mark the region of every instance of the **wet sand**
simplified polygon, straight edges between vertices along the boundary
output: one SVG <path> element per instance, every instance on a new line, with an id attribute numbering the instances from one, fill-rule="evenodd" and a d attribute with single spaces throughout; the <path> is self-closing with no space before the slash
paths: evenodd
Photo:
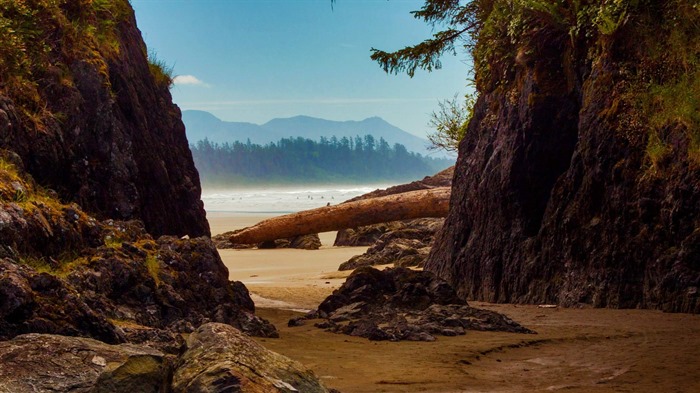
<path id="1" fill-rule="evenodd" d="M 364 339 L 328 333 L 314 327 L 312 323 L 299 327 L 287 328 L 287 319 L 300 314 L 294 310 L 313 308 L 341 284 L 348 272 L 337 272 L 337 266 L 352 256 L 363 252 L 364 248 L 330 248 L 335 234 L 323 234 L 323 249 L 314 251 L 294 250 L 221 250 L 222 257 L 229 269 L 231 278 L 246 283 L 256 302 L 257 314 L 273 322 L 280 331 L 280 339 L 258 339 L 267 347 L 303 363 L 323 379 L 326 385 L 344 392 L 616 392 L 700 392 L 700 316 L 644 310 L 570 309 L 515 305 L 500 305 L 472 302 L 472 305 L 503 313 L 539 333 L 535 335 L 483 332 L 471 332 L 459 337 L 440 337 L 433 343 L 399 342 L 372 342 Z M 214 233 L 251 225 L 263 217 L 210 214 L 209 219 Z"/>

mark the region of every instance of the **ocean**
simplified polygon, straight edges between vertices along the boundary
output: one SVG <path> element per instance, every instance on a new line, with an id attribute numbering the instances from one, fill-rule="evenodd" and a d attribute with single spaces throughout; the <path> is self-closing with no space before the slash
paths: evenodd
<path id="1" fill-rule="evenodd" d="M 372 191 L 389 187 L 394 184 L 376 184 L 378 185 L 336 186 L 331 185 L 325 186 L 311 186 L 305 187 L 301 186 L 285 188 L 277 187 L 250 189 L 233 189 L 203 190 L 202 198 L 206 212 L 219 212 L 281 214 L 291 213 L 325 206 L 329 203 L 333 205 Z"/>

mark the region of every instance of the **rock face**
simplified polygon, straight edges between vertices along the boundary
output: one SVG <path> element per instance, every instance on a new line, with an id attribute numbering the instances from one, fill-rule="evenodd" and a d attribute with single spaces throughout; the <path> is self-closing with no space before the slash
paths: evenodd
<path id="1" fill-rule="evenodd" d="M 257 244 L 235 244 L 230 241 L 230 236 L 236 231 L 229 231 L 212 237 L 213 242 L 218 249 L 234 249 L 252 248 L 257 247 L 261 249 L 282 248 L 290 248 L 311 250 L 315 250 L 321 248 L 321 242 L 318 234 L 302 235 L 284 239 L 279 239 L 272 241 L 264 242 Z"/>
<path id="2" fill-rule="evenodd" d="M 178 333 L 192 332 L 196 326 L 211 321 L 229 323 L 251 334 L 276 337 L 275 327 L 253 315 L 254 307 L 244 284 L 228 282 L 228 272 L 209 238 L 183 239 L 165 235 L 155 240 L 147 233 L 140 221 L 98 221 L 73 205 L 65 205 L 44 194 L 14 166 L 22 163 L 16 160 L 12 166 L 6 163 L 0 173 L 0 264 L 0 339 L 8 339 L 23 333 L 47 333 L 93 337 L 109 343 L 130 342 L 146 343 L 171 351 L 178 351 Z"/>
<path id="3" fill-rule="evenodd" d="M 201 191 L 198 173 L 195 169 L 178 107 L 173 104 L 167 84 L 156 81 L 147 61 L 147 51 L 127 0 L 118 0 L 103 6 L 115 9 L 105 15 L 90 2 L 77 2 L 63 8 L 41 9 L 42 16 L 30 20 L 36 29 L 33 40 L 45 43 L 51 59 L 31 71 L 37 94 L 45 111 L 29 117 L 24 113 L 34 111 L 22 96 L 30 88 L 19 88 L 18 92 L 0 88 L 0 147 L 14 151 L 23 159 L 27 171 L 43 186 L 55 190 L 64 201 L 76 202 L 85 210 L 101 219 L 110 218 L 121 220 L 141 219 L 151 234 L 189 235 L 195 237 L 210 234 L 200 197 Z M 96 20 L 98 25 L 106 18 L 115 26 L 102 32 L 107 42 L 60 39 L 54 37 L 71 37 L 72 29 L 86 20 Z"/>
<path id="4" fill-rule="evenodd" d="M 345 230 L 342 239 L 336 238 L 336 243 L 342 243 L 348 245 L 365 245 L 368 241 L 372 245 L 364 254 L 353 257 L 346 262 L 340 265 L 339 270 L 350 270 L 358 267 L 391 264 L 403 267 L 422 267 L 430 251 L 435 233 L 442 227 L 444 219 L 436 218 L 421 219 L 393 222 Z"/>
<path id="5" fill-rule="evenodd" d="M 154 393 L 166 392 L 169 378 L 172 373 L 172 360 L 159 351 L 144 347 L 138 347 L 130 344 L 110 345 L 90 339 L 40 334 L 26 334 L 9 341 L 0 342 L 0 391 L 16 393 L 52 392 L 101 393 L 115 392 Z"/>
<path id="6" fill-rule="evenodd" d="M 646 151 L 652 142 L 645 124 L 636 120 L 624 94 L 639 64 L 653 64 L 646 51 L 638 50 L 637 43 L 645 40 L 634 30 L 645 23 L 634 22 L 641 14 L 633 14 L 615 35 L 600 38 L 601 46 L 585 46 L 595 41 L 574 41 L 551 25 L 539 26 L 519 50 L 537 61 L 517 61 L 499 83 L 484 84 L 466 135 L 461 143 L 454 177 L 450 212 L 425 266 L 454 286 L 462 297 L 494 302 L 557 303 L 568 306 L 586 304 L 601 307 L 659 308 L 668 311 L 700 313 L 700 172 L 691 154 L 693 125 L 671 124 L 658 136 L 667 147 L 663 159 L 654 163 Z M 670 21 L 659 21 L 659 35 Z"/>
<path id="7" fill-rule="evenodd" d="M 91 339 L 42 334 L 21 335 L 9 341 L 0 342 L 0 392 L 17 393 L 43 393 L 56 392 L 101 393 L 127 392 L 134 393 L 167 393 L 275 392 L 286 393 L 296 392 L 325 393 L 329 392 L 313 373 L 294 361 L 266 349 L 231 326 L 217 323 L 209 323 L 202 326 L 189 336 L 186 347 L 180 356 L 166 355 L 159 351 L 146 347 L 128 344 L 110 345 Z"/>
<path id="8" fill-rule="evenodd" d="M 303 324 L 306 319 L 324 318 L 326 321 L 314 325 L 332 332 L 364 337 L 373 340 L 392 340 L 433 341 L 436 335 L 452 336 L 465 334 L 465 330 L 486 330 L 525 333 L 533 333 L 501 314 L 471 307 L 459 297 L 449 284 L 428 272 L 410 270 L 405 268 L 393 268 L 382 271 L 369 267 L 356 269 L 341 287 L 323 301 L 316 310 L 302 317 L 290 320 L 289 325 L 296 326 Z"/>
<path id="9" fill-rule="evenodd" d="M 191 334 L 187 341 L 187 349 L 178 361 L 178 365 L 173 377 L 172 393 L 256 392 L 273 392 L 288 393 L 295 392 L 324 393 L 329 392 L 312 373 L 299 363 L 266 349 L 228 325 L 211 323 L 204 325 Z"/>
<path id="10" fill-rule="evenodd" d="M 277 334 L 275 327 L 254 315 L 254 307 L 247 290 L 241 283 L 228 281 L 228 272 L 210 240 L 204 237 L 195 239 L 183 240 L 172 237 L 162 237 L 154 242 L 136 222 L 126 223 L 115 223 L 112 230 L 120 234 L 121 238 L 73 260 L 55 267 L 39 265 L 35 268 L 50 271 L 40 273 L 34 268 L 7 258 L 0 261 L 0 316 L 4 317 L 0 325 L 0 338 L 7 339 L 19 334 L 33 332 L 85 336 L 96 338 L 109 343 L 130 342 L 145 343 L 175 352 L 178 346 L 177 333 L 187 333 L 193 331 L 195 327 L 210 321 L 228 323 L 254 335 L 276 338 Z"/>

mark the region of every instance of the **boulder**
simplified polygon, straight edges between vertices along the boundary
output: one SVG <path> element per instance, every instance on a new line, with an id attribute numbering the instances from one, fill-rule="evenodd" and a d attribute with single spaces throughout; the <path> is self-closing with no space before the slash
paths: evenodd
<path id="1" fill-rule="evenodd" d="M 0 392 L 23 393 L 51 392 L 102 393 L 114 392 L 147 393 L 167 392 L 168 382 L 172 373 L 171 358 L 156 350 L 145 347 L 138 347 L 130 344 L 110 345 L 92 339 L 43 334 L 25 334 L 8 341 L 0 342 Z"/>
<path id="2" fill-rule="evenodd" d="M 172 389 L 174 393 L 254 392 L 295 392 L 316 393 L 329 392 L 312 372 L 299 363 L 266 349 L 231 326 L 215 323 L 210 323 L 202 326 L 189 336 L 187 343 L 187 349 L 180 358 L 173 377 Z"/>
<path id="3" fill-rule="evenodd" d="M 318 234 L 301 235 L 288 238 L 262 242 L 257 244 L 235 244 L 230 241 L 230 237 L 237 231 L 229 231 L 212 237 L 212 241 L 215 245 L 217 249 L 245 249 L 257 247 L 261 249 L 292 248 L 298 249 L 315 250 L 321 248 L 321 242 Z"/>
<path id="4" fill-rule="evenodd" d="M 24 227 L 21 218 L 30 213 L 26 208 L 15 219 L 6 221 L 0 234 L 20 241 L 5 250 L 26 250 L 27 257 L 0 258 L 0 339 L 8 339 L 23 333 L 44 333 L 90 337 L 110 343 L 132 342 L 149 344 L 168 352 L 177 352 L 181 344 L 178 333 L 189 333 L 201 324 L 213 321 L 231 324 L 254 336 L 277 337 L 277 331 L 270 323 L 254 315 L 254 305 L 244 284 L 229 281 L 228 271 L 210 240 L 206 237 L 187 239 L 165 236 L 154 241 L 138 221 L 121 222 L 110 220 L 98 222 L 79 210 L 73 210 L 74 223 L 58 220 L 51 227 L 54 235 L 46 237 L 52 242 L 22 246 L 33 238 L 20 236 Z M 66 243 L 62 252 L 52 248 L 60 234 L 70 234 L 73 228 L 82 226 L 82 222 L 91 223 L 90 237 L 104 244 L 96 248 L 89 248 L 85 237 L 78 237 L 75 243 Z M 44 251 L 44 257 L 31 256 L 35 251 Z"/>
<path id="5" fill-rule="evenodd" d="M 318 234 L 309 234 L 307 235 L 301 235 L 283 239 L 279 239 L 272 241 L 263 241 L 256 246 L 260 249 L 291 248 L 297 249 L 316 250 L 320 248 L 321 244 Z"/>
<path id="6" fill-rule="evenodd" d="M 517 333 L 534 333 L 503 315 L 495 312 L 471 307 L 459 297 L 451 286 L 431 273 L 398 267 L 381 271 L 370 267 L 361 267 L 351 274 L 343 285 L 319 305 L 318 309 L 304 316 L 289 320 L 288 327 L 301 326 L 306 319 L 325 319 L 314 325 L 332 332 L 367 338 L 371 340 L 391 340 L 434 341 L 436 335 L 452 336 L 465 334 L 465 330 L 498 331 Z"/>
<path id="7" fill-rule="evenodd" d="M 109 343 L 118 343 L 125 342 L 126 338 L 120 330 L 107 320 L 101 310 L 91 308 L 76 290 L 61 280 L 47 273 L 39 273 L 27 266 L 20 265 L 9 259 L 0 259 L 0 339 L 8 339 L 20 334 L 32 332 L 87 336 L 93 337 Z"/>
<path id="8" fill-rule="evenodd" d="M 355 245 L 371 241 L 372 246 L 362 255 L 355 256 L 346 262 L 340 265 L 339 270 L 349 270 L 364 266 L 370 266 L 390 264 L 405 267 L 422 267 L 429 253 L 435 234 L 442 226 L 444 219 L 438 218 L 425 218 L 419 219 L 393 222 L 345 230 L 342 235 L 340 231 L 336 240 L 336 245 Z"/>

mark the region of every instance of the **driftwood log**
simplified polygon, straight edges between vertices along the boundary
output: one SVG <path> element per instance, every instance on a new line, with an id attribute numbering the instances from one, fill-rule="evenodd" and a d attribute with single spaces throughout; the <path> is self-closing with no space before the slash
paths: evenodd
<path id="1" fill-rule="evenodd" d="M 448 210 L 451 190 L 449 186 L 431 189 L 415 191 L 328 206 L 272 218 L 262 221 L 255 225 L 241 230 L 233 234 L 230 238 L 231 243 L 238 244 L 249 244 L 301 235 L 331 231 L 399 220 L 429 217 L 446 217 Z"/>

